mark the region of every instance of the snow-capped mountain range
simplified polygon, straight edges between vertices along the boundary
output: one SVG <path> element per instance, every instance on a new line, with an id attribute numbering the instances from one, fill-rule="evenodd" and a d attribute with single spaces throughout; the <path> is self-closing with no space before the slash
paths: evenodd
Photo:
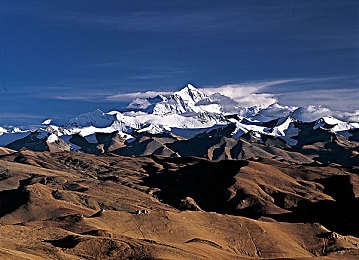
<path id="1" fill-rule="evenodd" d="M 106 113 L 100 110 L 79 115 L 69 120 L 66 124 L 61 126 L 53 124 L 50 118 L 45 120 L 42 125 L 34 129 L 18 128 L 14 127 L 10 128 L 0 127 L 0 146 L 14 148 L 25 147 L 29 149 L 40 150 L 44 147 L 48 150 L 58 149 L 63 150 L 76 150 L 85 151 L 83 143 L 79 144 L 79 138 L 88 145 L 100 145 L 99 135 L 113 135 L 122 140 L 120 147 L 127 147 L 138 138 L 144 135 L 168 135 L 175 136 L 177 140 L 194 138 L 200 134 L 208 134 L 214 131 L 218 132 L 230 126 L 232 130 L 226 137 L 237 139 L 249 134 L 255 137 L 257 143 L 263 143 L 263 137 L 275 138 L 282 141 L 289 147 L 294 147 L 298 145 L 300 133 L 304 131 L 299 124 L 310 125 L 313 131 L 321 129 L 333 134 L 339 134 L 354 143 L 358 142 L 359 122 L 344 122 L 329 115 L 330 110 L 322 107 L 313 106 L 296 108 L 273 104 L 268 107 L 244 107 L 229 97 L 216 93 L 209 96 L 189 84 L 187 86 L 169 96 L 158 96 L 150 98 L 133 100 L 125 109 L 118 111 L 111 111 Z"/>

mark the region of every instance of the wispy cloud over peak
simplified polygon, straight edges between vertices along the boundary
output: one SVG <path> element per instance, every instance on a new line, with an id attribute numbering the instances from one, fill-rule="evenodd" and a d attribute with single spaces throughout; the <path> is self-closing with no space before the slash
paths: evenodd
<path id="1" fill-rule="evenodd" d="M 138 98 L 145 98 L 154 97 L 158 95 L 168 95 L 172 94 L 172 92 L 158 91 L 149 91 L 145 92 L 139 92 L 127 93 L 123 93 L 111 95 L 106 97 L 106 100 L 111 101 L 121 101 L 123 102 L 128 101 L 128 102 Z"/>
<path id="2" fill-rule="evenodd" d="M 283 80 L 279 80 L 256 82 L 244 83 L 234 84 L 230 84 L 217 87 L 205 87 L 200 89 L 206 94 L 210 95 L 217 92 L 223 95 L 228 96 L 240 103 L 243 106 L 259 106 L 266 107 L 278 101 L 274 94 L 264 92 L 266 88 L 270 86 L 282 84 L 287 83 L 294 81 L 293 79 L 285 79 Z"/>
<path id="3" fill-rule="evenodd" d="M 224 85 L 215 87 L 211 86 L 198 88 L 198 86 L 194 86 L 203 92 L 208 95 L 219 93 L 226 96 L 230 97 L 238 102 L 243 106 L 257 106 L 266 107 L 276 102 L 277 100 L 274 94 L 264 92 L 265 89 L 270 86 L 275 85 L 287 83 L 294 80 L 288 79 L 290 80 L 284 79 L 286 80 L 277 80 L 261 82 L 256 82 L 233 84 Z M 110 95 L 106 97 L 106 101 L 131 101 L 138 98 L 145 98 L 154 97 L 158 95 L 164 95 L 166 96 L 172 94 L 175 90 L 173 91 L 149 91 L 143 92 L 121 93 Z"/>

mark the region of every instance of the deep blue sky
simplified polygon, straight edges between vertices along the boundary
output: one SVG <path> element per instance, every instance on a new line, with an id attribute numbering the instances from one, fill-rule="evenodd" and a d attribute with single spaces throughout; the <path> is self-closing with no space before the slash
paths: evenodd
<path id="1" fill-rule="evenodd" d="M 285 84 L 273 85 L 257 90 L 274 94 L 281 103 L 299 105 L 302 97 L 304 105 L 309 100 L 321 104 L 319 95 L 323 95 L 323 105 L 334 101 L 323 94 L 335 93 L 339 103 L 333 108 L 356 111 L 359 85 L 359 1 L 293 0 L 272 1 L 262 0 L 205 1 L 163 0 L 154 1 L 90 0 L 1 0 L 0 5 L 0 125 L 38 123 L 47 118 L 69 118 L 78 114 L 99 108 L 105 111 L 122 108 L 126 98 L 110 98 L 119 94 L 150 91 L 176 91 L 189 82 L 198 87 L 218 87 L 229 84 L 254 84 L 280 80 L 291 80 Z"/>

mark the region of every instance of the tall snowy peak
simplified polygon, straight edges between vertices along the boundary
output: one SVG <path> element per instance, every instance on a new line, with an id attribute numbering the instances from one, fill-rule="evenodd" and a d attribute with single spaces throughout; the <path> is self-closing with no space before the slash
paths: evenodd
<path id="1" fill-rule="evenodd" d="M 153 107 L 153 114 L 159 115 L 174 114 L 197 113 L 207 111 L 195 104 L 204 100 L 208 100 L 209 102 L 209 97 L 189 83 L 187 86 L 179 91 L 172 94 L 168 99 L 158 103 Z M 217 108 L 216 111 L 208 111 L 209 112 L 217 112 L 218 110 Z"/>
<path id="2" fill-rule="evenodd" d="M 240 106 L 238 102 L 229 97 L 219 93 L 215 93 L 209 96 L 189 83 L 187 86 L 167 97 L 160 95 L 153 98 L 138 98 L 132 101 L 126 108 L 126 112 L 130 111 L 135 112 L 139 111 L 151 114 L 162 116 L 171 114 L 190 115 L 206 112 L 220 114 L 239 114 L 242 116 L 251 116 L 254 114 L 252 110 Z"/>
<path id="3" fill-rule="evenodd" d="M 64 126 L 58 126 L 50 120 L 45 120 L 42 125 L 29 127 L 20 129 L 0 127 L 0 146 L 4 146 L 21 139 L 27 145 L 31 138 L 46 140 L 50 143 L 65 142 L 73 150 L 80 149 L 81 143 L 86 141 L 95 147 L 105 138 L 106 142 L 115 144 L 117 148 L 125 144 L 124 139 L 129 141 L 145 133 L 152 134 L 159 134 L 170 133 L 179 137 L 189 139 L 201 133 L 208 133 L 210 129 L 224 128 L 230 125 L 234 127 L 231 136 L 236 139 L 248 133 L 260 142 L 265 142 L 266 139 L 277 140 L 290 146 L 294 146 L 303 141 L 303 134 L 312 138 L 312 131 L 320 130 L 341 135 L 351 141 L 359 142 L 359 122 L 346 122 L 330 116 L 333 112 L 326 108 L 320 106 L 296 107 L 283 106 L 276 103 L 264 108 L 258 106 L 248 107 L 243 107 L 232 98 L 219 93 L 207 94 L 189 84 L 185 87 L 169 96 L 160 95 L 150 98 L 139 98 L 131 102 L 124 111 L 112 111 L 105 113 L 100 110 L 79 115 L 71 120 Z M 109 142 L 106 138 L 115 138 Z"/>
<path id="4" fill-rule="evenodd" d="M 205 99 L 206 99 L 210 98 L 205 94 L 190 84 L 189 83 L 186 87 L 175 93 L 171 95 L 171 99 L 179 99 L 179 98 L 183 100 L 194 104 Z"/>
<path id="5" fill-rule="evenodd" d="M 66 128 L 77 127 L 86 127 L 90 126 L 99 127 L 107 127 L 111 125 L 116 120 L 116 116 L 104 112 L 98 109 L 93 112 L 90 112 L 81 114 L 74 118 L 69 120 L 67 124 L 65 126 Z"/>

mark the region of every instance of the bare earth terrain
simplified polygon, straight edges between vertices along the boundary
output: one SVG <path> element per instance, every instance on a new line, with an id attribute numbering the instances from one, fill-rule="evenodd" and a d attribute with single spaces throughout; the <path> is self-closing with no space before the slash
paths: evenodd
<path id="1" fill-rule="evenodd" d="M 113 154 L 95 155 L 72 152 L 34 152 L 26 150 L 18 152 L 3 148 L 0 153 L 0 259 L 260 259 L 359 259 L 359 221 L 358 215 L 359 179 L 355 167 L 346 168 L 338 165 L 324 165 L 313 162 L 303 164 L 268 158 L 264 159 L 211 161 L 194 157 L 167 158 L 158 156 L 126 157 Z"/>

